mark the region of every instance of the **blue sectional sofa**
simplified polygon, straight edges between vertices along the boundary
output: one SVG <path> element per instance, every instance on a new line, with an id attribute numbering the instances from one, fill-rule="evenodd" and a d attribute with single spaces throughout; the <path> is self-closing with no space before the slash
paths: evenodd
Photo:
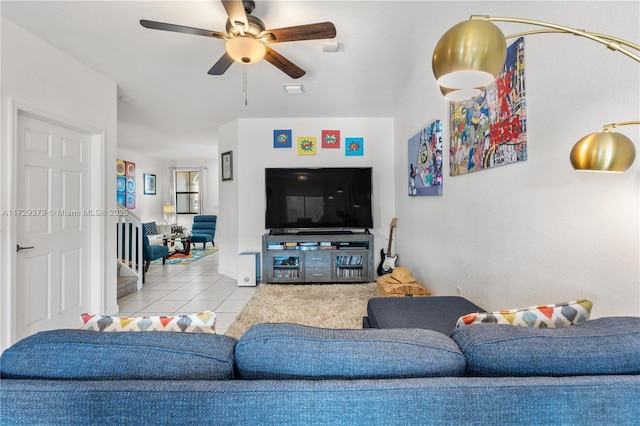
<path id="1" fill-rule="evenodd" d="M 640 416 L 640 317 L 612 317 L 591 320 L 566 328 L 547 329 L 496 324 L 476 324 L 454 330 L 451 336 L 431 330 L 414 328 L 392 329 L 332 330 L 291 324 L 262 324 L 251 327 L 239 340 L 223 335 L 164 332 L 111 333 L 79 330 L 46 331 L 30 336 L 7 349 L 1 356 L 0 416 L 2 424 L 58 424 L 73 425 L 104 424 L 319 425 L 457 425 L 461 424 L 578 425 L 636 425 Z"/>

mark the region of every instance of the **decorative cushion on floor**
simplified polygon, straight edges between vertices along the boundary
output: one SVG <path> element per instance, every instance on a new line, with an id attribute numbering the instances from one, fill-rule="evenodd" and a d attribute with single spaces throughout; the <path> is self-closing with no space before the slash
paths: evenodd
<path id="1" fill-rule="evenodd" d="M 478 376 L 557 376 L 623 374 L 640 374 L 640 317 L 605 317 L 580 323 L 571 327 L 555 328 L 517 327 L 501 324 L 481 324 L 455 329 L 451 338 L 457 343 L 467 359 L 468 373 Z"/>
<path id="2" fill-rule="evenodd" d="M 382 276 L 377 278 L 377 284 L 376 297 L 400 297 L 429 296 L 431 293 L 420 283 L 416 281 L 407 283 L 402 283 L 398 282 L 394 283 L 384 278 L 387 276 Z"/>
<path id="3" fill-rule="evenodd" d="M 156 222 L 154 221 L 155 222 L 144 223 L 142 224 L 144 231 L 145 235 L 157 235 L 158 233 Z"/>
<path id="4" fill-rule="evenodd" d="M 37 333 L 26 338 L 4 351 L 0 360 L 1 379 L 102 380 L 228 380 L 234 379 L 233 353 L 236 340 L 229 336 L 205 334 L 150 332 L 146 333 L 105 333 L 83 330 L 56 330 Z"/>
<path id="5" fill-rule="evenodd" d="M 237 344 L 235 353 L 237 370 L 241 379 L 365 379 L 458 376 L 464 374 L 466 362 L 457 345 L 447 336 L 430 330 L 416 329 L 326 329 L 286 323 L 274 324 L 256 324 L 244 333 Z"/>
<path id="6" fill-rule="evenodd" d="M 145 331 L 166 331 L 196 333 L 215 333 L 216 315 L 211 311 L 206 311 L 195 314 L 175 316 L 157 316 L 125 317 L 94 315 L 85 313 L 81 315 L 82 329 L 87 330 L 112 332 Z"/>
<path id="7" fill-rule="evenodd" d="M 589 319 L 592 306 L 592 302 L 584 299 L 574 301 L 550 305 L 540 305 L 524 308 L 482 313 L 473 313 L 465 315 L 459 318 L 456 324 L 456 328 L 477 323 L 493 323 L 546 328 L 553 328 L 570 326 Z"/>

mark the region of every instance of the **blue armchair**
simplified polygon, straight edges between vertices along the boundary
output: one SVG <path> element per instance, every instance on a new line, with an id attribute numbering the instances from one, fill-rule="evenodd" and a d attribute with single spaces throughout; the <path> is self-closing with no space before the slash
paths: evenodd
<path id="1" fill-rule="evenodd" d="M 149 239 L 146 233 L 143 237 L 143 260 L 145 261 L 144 272 L 148 271 L 151 261 L 157 259 L 162 258 L 163 265 L 165 264 L 166 258 L 169 254 L 169 250 L 167 246 L 163 245 L 150 245 Z"/>
<path id="2" fill-rule="evenodd" d="M 211 242 L 214 246 L 214 240 L 216 227 L 217 217 L 216 215 L 199 215 L 194 217 L 194 222 L 192 228 L 191 242 L 193 243 L 202 242 L 203 244 L 203 250 L 206 246 L 206 242 Z"/>

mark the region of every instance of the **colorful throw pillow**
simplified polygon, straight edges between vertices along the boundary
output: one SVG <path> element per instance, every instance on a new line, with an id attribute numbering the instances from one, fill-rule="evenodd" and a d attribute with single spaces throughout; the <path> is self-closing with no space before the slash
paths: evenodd
<path id="1" fill-rule="evenodd" d="M 589 319 L 592 306 L 592 301 L 584 299 L 580 299 L 573 301 L 549 305 L 540 305 L 527 308 L 516 309 L 482 313 L 470 313 L 459 318 L 456 324 L 456 328 L 476 323 L 492 323 L 545 328 L 557 328 L 570 326 Z"/>
<path id="2" fill-rule="evenodd" d="M 84 314 L 81 315 L 81 320 L 83 324 L 81 328 L 87 330 L 112 332 L 143 331 L 164 331 L 179 332 L 202 333 L 211 333 L 215 334 L 216 315 L 211 311 L 206 311 L 195 314 L 175 316 L 153 316 L 131 317 L 124 317 Z"/>
<path id="3" fill-rule="evenodd" d="M 156 222 L 151 222 L 147 223 L 142 223 L 145 235 L 157 235 L 158 233 Z"/>

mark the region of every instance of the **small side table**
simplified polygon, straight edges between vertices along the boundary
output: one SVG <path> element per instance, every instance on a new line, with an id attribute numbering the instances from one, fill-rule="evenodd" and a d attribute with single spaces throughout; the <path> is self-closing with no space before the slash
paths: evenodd
<path id="1" fill-rule="evenodd" d="M 175 246 L 175 241 L 179 240 L 183 246 L 183 250 L 174 250 L 170 255 L 178 253 L 186 255 L 190 255 L 191 245 L 191 235 L 184 236 L 186 235 L 175 234 L 177 235 L 172 235 L 163 239 L 164 246 L 171 247 Z"/>

